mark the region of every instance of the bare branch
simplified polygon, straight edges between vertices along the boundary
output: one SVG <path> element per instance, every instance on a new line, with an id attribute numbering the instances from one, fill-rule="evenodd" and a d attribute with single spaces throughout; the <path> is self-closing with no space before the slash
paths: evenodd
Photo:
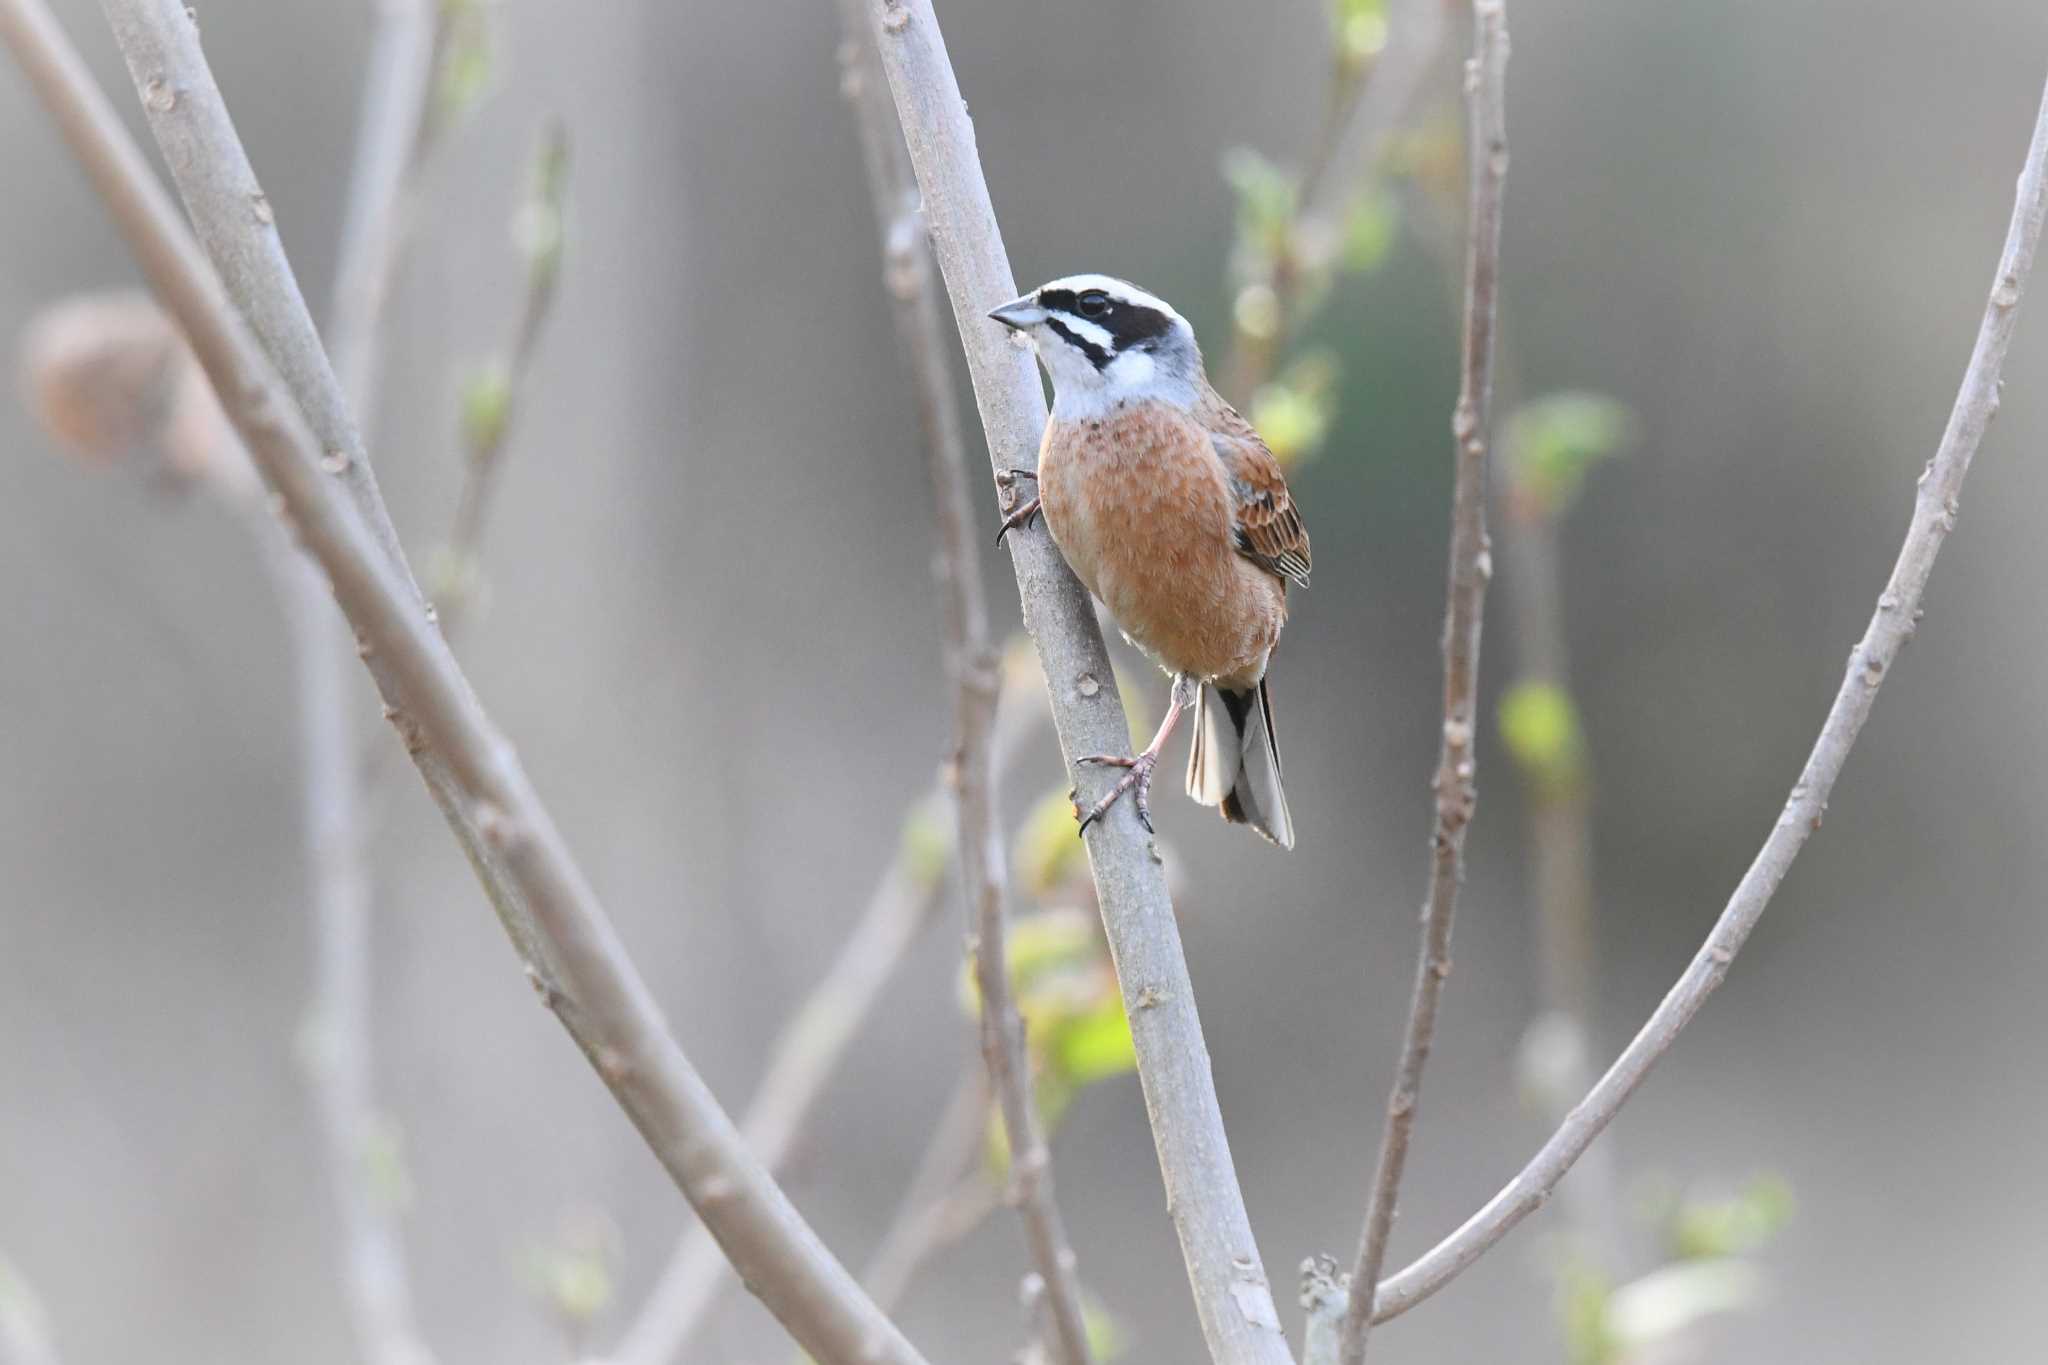
<path id="1" fill-rule="evenodd" d="M 1504 95 L 1508 37 L 1502 0 L 1474 0 L 1474 54 L 1467 66 L 1469 187 L 1461 389 L 1453 421 L 1455 464 L 1447 615 L 1443 644 L 1445 666 L 1442 741 L 1434 784 L 1436 817 L 1429 891 L 1423 914 L 1422 938 L 1402 1052 L 1388 1105 L 1366 1220 L 1350 1283 L 1357 1287 L 1344 1316 L 1341 1365 L 1362 1365 L 1373 1319 L 1372 1287 L 1376 1286 L 1392 1227 L 1422 1080 L 1433 1041 L 1441 992 L 1449 973 L 1452 924 L 1463 873 L 1463 846 L 1476 803 L 1476 702 L 1484 597 L 1491 569 L 1486 520 L 1487 481 L 1492 429 L 1492 388 L 1503 188 L 1507 166 Z"/>
<path id="2" fill-rule="evenodd" d="M 1543 1203 L 1570 1168 L 1602 1132 L 1724 977 L 1809 837 L 1821 823 L 1831 792 L 1898 654 L 1915 630 L 1934 560 L 1957 518 L 1960 490 L 1989 423 L 1999 405 L 2000 372 L 2015 329 L 2019 304 L 2031 273 L 2048 203 L 2048 89 L 2044 93 L 2017 188 L 2015 206 L 1973 351 L 1937 451 L 1919 481 L 1912 517 L 1894 568 L 1798 779 L 1775 825 L 1698 953 L 1637 1035 L 1551 1138 L 1511 1182 L 1460 1228 L 1411 1265 L 1378 1285 L 1374 1315 L 1380 1322 L 1406 1311 L 1450 1282 Z"/>
<path id="3" fill-rule="evenodd" d="M 1306 1314 L 1301 1365 L 1337 1365 L 1343 1322 L 1350 1300 L 1348 1280 L 1340 1274 L 1334 1258 L 1320 1256 L 1307 1259 L 1301 1264 L 1301 1287 L 1299 1301 Z"/>
<path id="4" fill-rule="evenodd" d="M 441 0 L 370 0 L 375 15 L 359 110 L 355 148 L 330 313 L 330 346 L 334 370 L 364 430 L 374 426 L 381 373 L 381 335 L 390 286 L 405 237 L 407 203 L 425 144 L 423 133 L 429 118 Z"/>
<path id="5" fill-rule="evenodd" d="M 322 564 L 423 774 L 432 754 L 446 773 L 445 803 L 478 839 L 478 870 L 540 990 L 661 1161 L 765 1303 L 812 1355 L 828 1365 L 915 1364 L 922 1358 L 831 1255 L 759 1164 L 682 1051 L 510 746 L 483 711 L 430 619 L 382 526 L 333 488 L 361 456 L 344 465 L 314 435 L 328 421 L 347 431 L 346 404 L 313 335 L 263 201 L 197 46 L 192 18 L 181 3 L 108 0 L 118 34 L 174 173 L 184 179 L 195 220 L 203 223 L 245 314 L 302 339 L 278 372 L 258 347 L 109 107 L 39 0 L 0 0 L 0 30 L 135 251 L 152 285 L 181 324 L 241 435 L 281 499 L 303 543 Z M 293 400 L 292 375 L 312 394 L 309 414 Z"/>
<path id="6" fill-rule="evenodd" d="M 906 952 L 932 918 L 944 883 L 943 866 L 922 867 L 912 839 L 906 836 L 875 889 L 861 917 L 823 978 L 784 1026 L 771 1051 L 769 1063 L 742 1119 L 741 1130 L 750 1151 L 771 1171 L 785 1161 L 847 1049 Z M 704 1319 L 727 1280 L 728 1265 L 717 1244 L 699 1223 L 682 1236 L 647 1302 L 610 1357 L 619 1365 L 656 1365 L 677 1358 Z M 912 812 L 911 821 L 941 825 L 943 796 L 937 789 Z"/>
<path id="7" fill-rule="evenodd" d="M 861 1280 L 885 1311 L 895 1311 L 917 1273 L 938 1253 L 979 1224 L 996 1205 L 989 1182 L 973 1171 L 983 1152 L 989 1112 L 989 1087 L 985 1066 L 969 1066 L 939 1119 L 894 1215 L 863 1271 Z"/>
<path id="8" fill-rule="evenodd" d="M 955 689 L 957 847 L 980 1014 L 981 1045 L 1010 1148 L 1013 1193 L 1043 1292 L 1057 1358 L 1066 1365 L 1092 1365 L 1074 1255 L 1057 1205 L 1050 1153 L 1034 1097 L 1023 1023 L 1012 995 L 1006 946 L 1006 873 L 992 749 L 1000 673 L 988 630 L 986 593 L 976 550 L 963 429 L 945 356 L 944 321 L 914 179 L 860 0 L 842 0 L 846 44 L 844 84 L 858 116 L 899 344 L 910 362 L 932 485 L 948 670 Z"/>
<path id="9" fill-rule="evenodd" d="M 269 568 L 291 642 L 301 737 L 301 781 L 314 973 L 304 1063 L 342 1241 L 342 1276 L 357 1348 L 368 1365 L 421 1365 L 433 1358 L 417 1327 L 402 1229 L 388 1174 L 391 1127 L 377 1100 L 372 1027 L 371 882 L 364 861 L 367 833 L 353 731 L 352 650 L 318 568 L 293 548 L 273 517 L 258 507 L 247 518 Z M 434 6 L 427 0 L 378 0 L 363 94 L 332 314 L 337 380 L 367 423 L 379 359 L 386 285 L 397 253 L 398 209 L 430 83 Z"/>
<path id="10" fill-rule="evenodd" d="M 1185 961 L 1161 864 L 1128 802 L 1088 829 L 1086 843 L 1126 1010 L 1171 1211 L 1211 1355 L 1238 1365 L 1288 1361 L 1289 1355 L 1229 1151 Z M 1014 296 L 1015 286 L 975 149 L 974 135 L 930 0 L 866 0 L 923 198 L 923 207 L 963 342 L 992 462 L 997 469 L 1032 468 L 1046 416 L 1042 385 L 1031 356 L 1011 344 L 985 313 Z M 1129 733 L 1101 635 L 1083 590 L 1041 528 L 1009 537 L 1025 620 L 1044 666 L 1055 722 L 1077 792 L 1112 780 L 1073 768 L 1071 755 L 1119 750 Z"/>

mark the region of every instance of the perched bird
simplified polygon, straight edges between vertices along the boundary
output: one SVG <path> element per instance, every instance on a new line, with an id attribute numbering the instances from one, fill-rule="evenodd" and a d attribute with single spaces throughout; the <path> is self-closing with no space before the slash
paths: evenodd
<path id="1" fill-rule="evenodd" d="M 1129 791 L 1148 830 L 1150 776 L 1182 710 L 1193 704 L 1197 719 L 1186 783 L 1189 795 L 1289 849 L 1294 842 L 1265 671 L 1286 619 L 1288 584 L 1308 585 L 1310 542 L 1274 456 L 1252 426 L 1209 385 L 1193 329 L 1168 303 L 1126 282 L 1099 274 L 1054 280 L 988 314 L 1029 339 L 1054 385 L 1055 397 L 1034 475 L 1037 496 L 1016 506 L 1004 520 L 1004 533 L 1040 514 L 1068 563 L 1132 642 L 1173 676 L 1168 712 L 1153 741 L 1136 756 L 1090 755 L 1078 760 L 1128 769 L 1109 794 L 1080 815 L 1083 830 Z"/>

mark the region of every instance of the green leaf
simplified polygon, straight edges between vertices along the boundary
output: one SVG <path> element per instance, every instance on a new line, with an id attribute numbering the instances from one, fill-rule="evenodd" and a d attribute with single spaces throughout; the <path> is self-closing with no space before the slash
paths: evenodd
<path id="1" fill-rule="evenodd" d="M 1570 1365 L 1614 1365 L 1618 1357 L 1618 1344 L 1609 1327 L 1609 1310 L 1613 1289 L 1605 1274 L 1581 1260 L 1572 1259 L 1561 1269 L 1557 1291 L 1557 1312 Z"/>
<path id="2" fill-rule="evenodd" d="M 1297 178 L 1254 150 L 1238 147 L 1224 154 L 1223 175 L 1237 195 L 1238 242 L 1241 250 L 1257 261 L 1272 261 L 1285 250 L 1291 232 L 1299 194 Z"/>
<path id="3" fill-rule="evenodd" d="M 1331 9 L 1332 33 L 1342 59 L 1354 65 L 1376 56 L 1385 46 L 1388 30 L 1385 0 L 1334 0 Z"/>
<path id="4" fill-rule="evenodd" d="M 1794 1202 L 1790 1184 L 1779 1175 L 1767 1174 L 1756 1177 L 1742 1192 L 1728 1199 L 1685 1201 L 1672 1214 L 1670 1229 L 1671 1252 L 1679 1260 L 1725 1258 L 1759 1249 L 1781 1231 L 1792 1215 Z"/>
<path id="5" fill-rule="evenodd" d="M 1568 692 L 1554 683 L 1524 680 L 1509 688 L 1499 703 L 1498 722 L 1503 741 L 1527 780 L 1538 788 L 1561 792 L 1582 780 L 1585 773 L 1584 740 L 1576 706 Z"/>
<path id="6" fill-rule="evenodd" d="M 1023 890 L 1035 900 L 1043 900 L 1066 888 L 1078 876 L 1086 874 L 1085 845 L 1076 837 L 1073 805 L 1063 786 L 1046 792 L 1032 807 L 1019 828 L 1015 843 L 1015 861 Z"/>
<path id="7" fill-rule="evenodd" d="M 1134 1072 L 1137 1064 L 1135 1045 L 1121 999 L 1111 992 L 1095 1010 L 1074 1018 L 1058 1028 L 1050 1042 L 1056 1068 L 1078 1086 Z"/>
<path id="8" fill-rule="evenodd" d="M 462 435 L 466 447 L 473 458 L 495 451 L 503 440 L 510 411 L 511 393 L 509 375 L 501 362 L 491 362 L 472 371 L 462 382 L 460 398 Z"/>
<path id="9" fill-rule="evenodd" d="M 937 886 L 951 862 L 954 850 L 955 828 L 947 804 L 939 800 L 925 800 L 914 806 L 905 818 L 900 837 L 900 853 L 907 876 L 914 886 L 928 892 Z"/>
<path id="10" fill-rule="evenodd" d="M 1635 418 L 1618 400 L 1590 392 L 1561 392 L 1525 404 L 1509 417 L 1503 428 L 1503 452 L 1516 511 L 1528 516 L 1554 518 L 1566 511 L 1577 497 L 1592 466 L 1624 452 L 1635 441 Z"/>
<path id="11" fill-rule="evenodd" d="M 1249 407 L 1251 420 L 1283 467 L 1289 470 L 1320 452 L 1335 415 L 1338 364 L 1332 351 L 1319 350 L 1304 355 L 1289 366 L 1281 376 L 1256 392 Z"/>
<path id="12" fill-rule="evenodd" d="M 1341 269 L 1350 274 L 1367 274 L 1376 270 L 1385 262 L 1397 238 L 1400 221 L 1400 206 L 1398 198 L 1382 184 L 1375 184 L 1359 197 L 1346 216 L 1340 259 Z"/>

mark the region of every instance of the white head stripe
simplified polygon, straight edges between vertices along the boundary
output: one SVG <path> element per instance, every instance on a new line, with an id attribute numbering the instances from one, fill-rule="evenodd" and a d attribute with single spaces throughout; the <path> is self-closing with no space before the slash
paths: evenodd
<path id="1" fill-rule="evenodd" d="M 1047 290 L 1068 290 L 1077 294 L 1093 290 L 1100 290 L 1136 305 L 1158 311 L 1172 318 L 1179 318 L 1179 314 L 1166 302 L 1126 281 L 1101 274 L 1080 274 L 1051 281 L 1040 288 Z"/>
<path id="2" fill-rule="evenodd" d="M 1057 317 L 1062 324 L 1079 336 L 1107 352 L 1115 352 L 1114 336 L 1107 329 L 1096 323 L 1063 311 L 1055 311 L 1052 316 Z"/>

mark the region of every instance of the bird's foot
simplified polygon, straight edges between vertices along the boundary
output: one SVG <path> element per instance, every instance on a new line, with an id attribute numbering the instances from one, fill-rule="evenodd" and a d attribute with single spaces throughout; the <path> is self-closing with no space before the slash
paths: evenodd
<path id="1" fill-rule="evenodd" d="M 1041 508 L 1041 499 L 1034 497 L 1019 505 L 1006 516 L 1000 526 L 995 543 L 1000 546 L 1009 532 L 1020 526 L 1028 527 L 1032 521 L 1039 516 Z"/>
<path id="2" fill-rule="evenodd" d="M 1084 834 L 1089 826 L 1104 815 L 1127 792 L 1132 793 L 1138 818 L 1148 833 L 1155 832 L 1149 813 L 1149 791 L 1153 770 L 1160 756 L 1156 750 L 1149 749 L 1131 757 L 1112 755 L 1089 755 L 1077 757 L 1076 762 L 1124 768 L 1128 770 L 1113 786 L 1109 792 L 1085 811 L 1076 802 L 1076 813 L 1079 820 L 1079 833 Z"/>

